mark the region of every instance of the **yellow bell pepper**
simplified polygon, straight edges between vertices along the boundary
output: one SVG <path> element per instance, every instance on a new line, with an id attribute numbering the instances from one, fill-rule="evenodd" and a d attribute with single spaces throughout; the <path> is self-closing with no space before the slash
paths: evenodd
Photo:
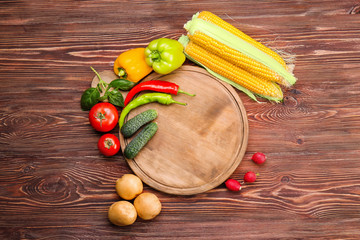
<path id="1" fill-rule="evenodd" d="M 124 78 L 135 83 L 141 80 L 153 70 L 145 61 L 145 48 L 135 48 L 124 52 L 118 56 L 114 63 L 114 71 L 117 76 L 121 78 Z"/>

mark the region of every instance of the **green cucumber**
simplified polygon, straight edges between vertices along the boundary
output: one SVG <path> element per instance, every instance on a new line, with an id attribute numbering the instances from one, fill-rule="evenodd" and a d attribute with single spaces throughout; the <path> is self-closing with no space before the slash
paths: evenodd
<path id="1" fill-rule="evenodd" d="M 138 131 L 143 125 L 152 121 L 157 118 L 157 111 L 153 109 L 149 109 L 137 115 L 126 122 L 121 129 L 121 132 L 125 138 L 131 137 L 134 133 Z"/>
<path id="2" fill-rule="evenodd" d="M 156 122 L 151 122 L 144 127 L 132 140 L 125 148 L 124 153 L 125 157 L 129 159 L 133 159 L 140 151 L 150 140 L 158 130 L 158 126 Z"/>

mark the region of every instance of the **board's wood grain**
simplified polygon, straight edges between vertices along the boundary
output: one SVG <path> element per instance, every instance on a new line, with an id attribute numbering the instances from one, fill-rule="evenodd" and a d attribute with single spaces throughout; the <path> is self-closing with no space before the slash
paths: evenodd
<path id="1" fill-rule="evenodd" d="M 146 77 L 143 81 L 154 80 L 159 80 L 176 83 L 184 91 L 195 94 L 197 96 L 190 96 L 180 93 L 173 97 L 176 101 L 188 104 L 184 106 L 175 103 L 170 106 L 159 105 L 156 102 L 140 106 L 129 113 L 125 121 L 148 109 L 155 109 L 158 113 L 158 117 L 154 120 L 158 125 L 158 130 L 152 139 L 139 153 L 134 159 L 127 159 L 128 164 L 135 173 L 146 183 L 157 190 L 172 194 L 183 195 L 192 195 L 208 191 L 224 182 L 231 175 L 241 162 L 247 147 L 249 132 L 246 111 L 238 95 L 231 86 L 216 79 L 205 70 L 197 66 L 184 66 L 165 76 L 153 73 Z M 120 133 L 120 140 L 123 151 L 133 138 L 125 138 Z"/>
<path id="2" fill-rule="evenodd" d="M 359 175 L 360 109 L 359 105 L 360 25 L 358 1 L 248 1 L 115 1 L 111 0 L 89 1 L 62 0 L 58 1 L 26 1 L 8 0 L 0 2 L 0 80 L 1 84 L 0 107 L 0 239 L 233 239 L 360 239 L 360 180 Z M 163 211 L 153 222 L 138 221 L 133 226 L 122 228 L 112 226 L 106 219 L 107 208 L 118 199 L 113 185 L 118 177 L 131 171 L 121 154 L 115 159 L 101 156 L 95 146 L 101 134 L 92 130 L 87 120 L 87 112 L 81 112 L 79 102 L 82 91 L 89 87 L 93 76 L 90 65 L 99 71 L 108 70 L 119 53 L 133 47 L 145 46 L 150 40 L 160 37 L 178 38 L 184 32 L 183 25 L 196 11 L 210 10 L 253 37 L 281 51 L 286 51 L 296 55 L 295 74 L 299 80 L 294 87 L 285 91 L 285 101 L 280 104 L 265 103 L 257 104 L 237 90 L 247 112 L 250 132 L 247 151 L 242 162 L 231 176 L 240 180 L 246 171 L 252 170 L 261 173 L 256 183 L 245 186 L 239 194 L 230 192 L 222 185 L 210 191 L 193 196 L 173 196 L 155 190 L 146 185 L 144 189 L 158 195 L 163 204 Z M 259 150 L 267 154 L 268 160 L 265 165 L 257 166 L 250 161 L 251 154 Z"/>

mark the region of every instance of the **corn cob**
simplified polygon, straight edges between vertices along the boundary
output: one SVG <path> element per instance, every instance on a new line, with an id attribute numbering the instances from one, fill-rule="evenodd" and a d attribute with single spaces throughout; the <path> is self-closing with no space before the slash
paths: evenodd
<path id="1" fill-rule="evenodd" d="M 192 20 L 188 21 L 184 26 L 187 31 L 187 36 L 182 35 L 178 41 L 184 45 L 184 52 L 189 59 L 202 66 L 213 75 L 237 88 L 245 93 L 257 102 L 256 95 L 278 102 L 282 100 L 283 96 L 281 89 L 277 83 L 287 86 L 294 84 L 297 81 L 293 74 L 289 72 L 285 62 L 278 54 L 250 37 L 233 26 L 210 12 L 204 11 L 193 16 Z"/>
<path id="2" fill-rule="evenodd" d="M 220 56 L 224 59 L 233 64 L 264 80 L 274 81 L 280 84 L 284 84 L 281 77 L 272 70 L 250 57 L 228 46 L 223 44 L 215 39 L 209 37 L 201 31 L 197 31 L 192 35 L 188 35 L 189 39 L 193 42 L 202 47 L 206 49 L 212 53 Z"/>
<path id="3" fill-rule="evenodd" d="M 189 35 L 193 35 L 197 32 L 202 32 L 212 38 L 236 50 L 261 63 L 265 66 L 271 69 L 281 76 L 284 80 L 284 85 L 290 85 L 294 84 L 296 80 L 292 74 L 288 72 L 286 68 L 281 64 L 269 55 L 246 41 L 240 38 L 224 29 L 220 26 L 207 22 L 199 18 L 196 18 L 186 24 L 187 29 Z M 264 69 L 265 72 L 269 69 Z"/>
<path id="4" fill-rule="evenodd" d="M 279 86 L 275 83 L 271 81 L 267 80 L 262 80 L 241 68 L 229 62 L 218 55 L 213 53 L 191 41 L 186 42 L 187 40 L 183 38 L 178 40 L 185 45 L 184 48 L 185 53 L 194 60 L 201 63 L 204 66 L 210 69 L 216 73 L 240 85 L 254 93 L 262 96 L 266 97 L 279 101 L 283 98 L 283 94 Z"/>
<path id="5" fill-rule="evenodd" d="M 259 42 L 255 40 L 235 27 L 229 23 L 225 21 L 216 15 L 210 12 L 206 11 L 203 11 L 198 14 L 198 18 L 214 24 L 221 27 L 231 33 L 251 44 L 259 49 L 269 55 L 277 61 L 286 69 L 287 69 L 286 63 L 285 62 L 282 58 L 282 57 L 272 50 Z"/>

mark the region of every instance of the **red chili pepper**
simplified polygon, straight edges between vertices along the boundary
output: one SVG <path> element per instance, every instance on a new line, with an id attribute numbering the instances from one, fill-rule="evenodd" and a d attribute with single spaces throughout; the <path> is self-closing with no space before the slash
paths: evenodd
<path id="1" fill-rule="evenodd" d="M 186 94 L 190 96 L 194 96 L 196 95 L 192 94 L 182 91 L 177 84 L 171 82 L 160 80 L 151 80 L 149 81 L 143 82 L 138 84 L 130 90 L 126 97 L 124 102 L 124 106 L 126 106 L 136 94 L 142 91 L 148 90 L 153 91 L 167 93 L 177 95 L 178 93 L 182 93 Z"/>

